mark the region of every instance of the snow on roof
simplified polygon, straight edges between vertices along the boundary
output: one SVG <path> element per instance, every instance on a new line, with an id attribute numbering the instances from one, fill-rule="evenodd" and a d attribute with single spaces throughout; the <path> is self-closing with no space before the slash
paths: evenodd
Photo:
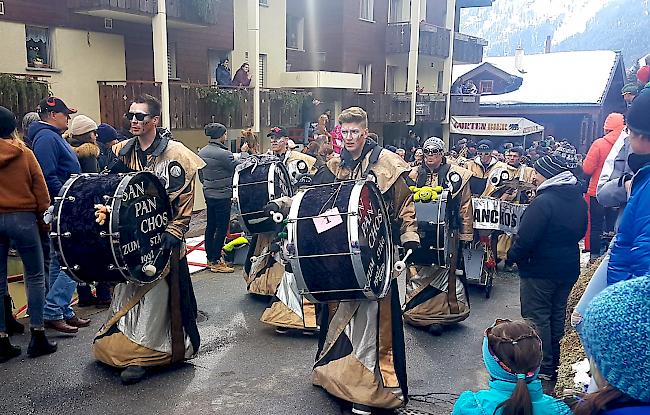
<path id="1" fill-rule="evenodd" d="M 492 104 L 509 105 L 524 104 L 528 105 L 543 104 L 554 104 L 558 105 L 571 104 L 600 104 L 604 98 L 618 61 L 618 53 L 611 51 L 579 51 L 575 52 L 560 52 L 545 54 L 526 55 L 523 59 L 523 68 L 525 73 L 519 72 L 515 66 L 515 56 L 485 58 L 483 63 L 489 63 L 510 74 L 523 78 L 523 82 L 519 90 L 499 95 L 481 95 L 481 104 Z M 473 64 L 469 65 L 454 65 L 453 76 L 455 80 L 473 70 L 482 64 Z"/>

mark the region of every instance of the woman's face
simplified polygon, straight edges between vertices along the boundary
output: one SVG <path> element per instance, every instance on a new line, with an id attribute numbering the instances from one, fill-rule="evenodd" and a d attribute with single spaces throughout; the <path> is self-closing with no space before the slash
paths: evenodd
<path id="1" fill-rule="evenodd" d="M 245 64 L 244 66 L 243 64 L 243 69 L 245 72 L 249 72 L 250 68 L 251 67 L 247 64 Z"/>

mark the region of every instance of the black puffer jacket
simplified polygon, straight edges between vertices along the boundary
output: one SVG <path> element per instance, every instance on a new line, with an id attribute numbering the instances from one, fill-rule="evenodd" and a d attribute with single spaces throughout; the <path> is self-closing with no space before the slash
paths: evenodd
<path id="1" fill-rule="evenodd" d="M 573 281 L 577 280 L 580 272 L 579 249 L 578 243 L 585 235 L 587 227 L 587 206 L 574 176 L 568 172 L 547 181 L 540 186 L 536 197 L 523 214 L 518 233 L 507 257 L 517 263 L 522 278 L 534 278 Z"/>
<path id="2" fill-rule="evenodd" d="M 216 139 L 210 139 L 208 145 L 199 151 L 199 155 L 207 165 L 199 172 L 199 176 L 204 188 L 204 195 L 206 199 L 228 199 L 233 197 L 232 185 L 235 168 L 238 163 L 234 160 L 234 156 L 225 146 Z"/>

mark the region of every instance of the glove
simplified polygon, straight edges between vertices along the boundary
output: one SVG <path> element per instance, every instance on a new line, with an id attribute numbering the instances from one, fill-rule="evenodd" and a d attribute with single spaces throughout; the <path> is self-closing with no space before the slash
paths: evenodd
<path id="1" fill-rule="evenodd" d="M 414 252 L 418 249 L 420 245 L 418 242 L 414 241 L 408 241 L 402 244 L 402 245 L 405 251 L 411 250 Z"/>
<path id="2" fill-rule="evenodd" d="M 280 207 L 277 203 L 273 202 L 268 202 L 264 209 L 264 215 L 270 218 L 272 210 L 274 212 L 280 212 Z"/>
<path id="3" fill-rule="evenodd" d="M 168 232 L 164 232 L 161 237 L 161 249 L 167 250 L 171 250 L 175 248 L 177 248 L 181 246 L 181 239 L 180 239 Z"/>

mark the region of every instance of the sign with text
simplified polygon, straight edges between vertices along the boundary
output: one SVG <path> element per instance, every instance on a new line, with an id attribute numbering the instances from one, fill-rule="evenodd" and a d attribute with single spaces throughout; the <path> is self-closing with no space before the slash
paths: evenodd
<path id="1" fill-rule="evenodd" d="M 473 225 L 475 229 L 484 230 L 496 230 L 505 232 L 509 234 L 513 234 L 517 232 L 521 218 L 527 206 L 527 205 L 516 204 L 492 198 L 472 198 L 473 212 Z"/>

